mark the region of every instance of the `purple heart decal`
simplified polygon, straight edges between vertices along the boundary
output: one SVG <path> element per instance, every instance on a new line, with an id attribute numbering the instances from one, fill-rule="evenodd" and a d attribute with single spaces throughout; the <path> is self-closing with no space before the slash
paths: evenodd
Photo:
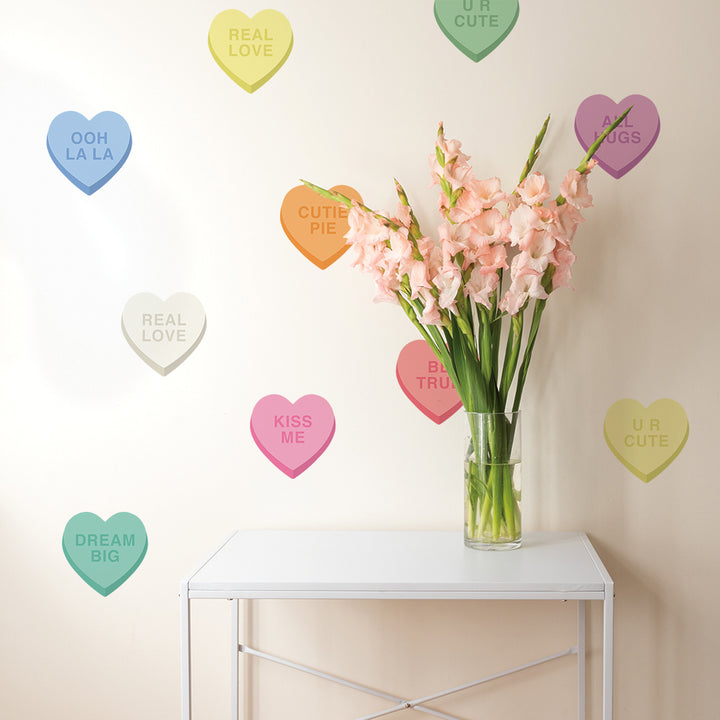
<path id="1" fill-rule="evenodd" d="M 274 465 L 291 478 L 295 478 L 316 461 L 329 445 L 335 432 L 335 417 L 330 404 L 321 396 L 309 394 L 302 397 L 293 404 L 281 395 L 270 395 L 263 398 L 256 403 L 251 416 L 250 426 L 252 437 L 261 451 Z"/>
<path id="2" fill-rule="evenodd" d="M 647 154 L 654 145 L 660 130 L 660 120 L 656 106 L 650 99 L 642 95 L 631 95 L 616 103 L 610 98 L 604 95 L 598 94 L 586 98 L 578 108 L 575 121 L 575 131 L 581 146 L 587 151 L 603 131 L 623 112 L 632 105 L 632 110 L 619 126 L 606 138 L 594 157 L 603 169 L 616 179 L 621 177 L 638 164 Z"/>

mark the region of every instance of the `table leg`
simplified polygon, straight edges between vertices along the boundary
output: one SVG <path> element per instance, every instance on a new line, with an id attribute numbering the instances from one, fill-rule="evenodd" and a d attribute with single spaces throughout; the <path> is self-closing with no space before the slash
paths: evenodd
<path id="1" fill-rule="evenodd" d="M 231 720 L 240 720 L 239 703 L 239 599 L 232 599 L 231 618 Z"/>
<path id="2" fill-rule="evenodd" d="M 191 655 L 190 642 L 190 602 L 188 594 L 188 585 L 185 583 L 181 585 L 180 599 L 181 621 L 181 716 L 182 720 L 191 720 L 191 676 L 190 659 Z"/>
<path id="3" fill-rule="evenodd" d="M 603 720 L 612 720 L 613 712 L 613 660 L 614 646 L 613 642 L 614 622 L 614 584 L 606 581 L 603 608 Z"/>
<path id="4" fill-rule="evenodd" d="M 579 720 L 585 720 L 586 714 L 586 600 L 578 600 L 577 613 L 577 651 L 578 673 L 578 716 Z"/>

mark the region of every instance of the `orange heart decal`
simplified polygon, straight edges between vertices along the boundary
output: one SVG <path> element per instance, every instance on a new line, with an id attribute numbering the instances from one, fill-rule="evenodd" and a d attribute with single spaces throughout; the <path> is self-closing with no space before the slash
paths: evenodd
<path id="1" fill-rule="evenodd" d="M 343 204 L 322 197 L 304 185 L 293 188 L 288 192 L 283 201 L 280 214 L 281 223 L 284 231 L 290 240 L 304 256 L 321 269 L 327 268 L 344 254 L 350 246 L 346 244 L 344 236 L 349 231 L 348 217 L 349 209 Z M 331 189 L 361 203 L 362 199 L 358 192 L 349 186 L 337 185 Z"/>

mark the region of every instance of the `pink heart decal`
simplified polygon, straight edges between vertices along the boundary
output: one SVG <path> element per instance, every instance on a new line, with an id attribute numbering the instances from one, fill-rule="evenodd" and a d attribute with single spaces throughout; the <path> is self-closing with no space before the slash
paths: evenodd
<path id="1" fill-rule="evenodd" d="M 402 390 L 415 406 L 429 418 L 439 425 L 456 412 L 463 405 L 444 367 L 425 340 L 420 339 L 408 343 L 400 352 L 396 367 L 396 375 Z"/>
<path id="2" fill-rule="evenodd" d="M 329 445 L 335 432 L 335 417 L 330 404 L 323 398 L 317 395 L 310 394 L 302 397 L 294 404 L 289 402 L 285 397 L 278 395 L 268 395 L 257 402 L 251 416 L 250 426 L 252 437 L 261 451 L 274 465 L 291 478 L 295 478 L 316 461 Z"/>
<path id="3" fill-rule="evenodd" d="M 605 140 L 594 156 L 600 166 L 617 180 L 638 164 L 647 154 L 654 145 L 660 130 L 660 118 L 656 107 L 650 99 L 642 95 L 631 95 L 616 103 L 610 98 L 604 95 L 598 94 L 586 98 L 580 105 L 576 114 L 575 129 L 577 137 L 582 147 L 587 151 L 599 136 L 623 111 L 632 106 L 630 113 L 623 121 Z"/>

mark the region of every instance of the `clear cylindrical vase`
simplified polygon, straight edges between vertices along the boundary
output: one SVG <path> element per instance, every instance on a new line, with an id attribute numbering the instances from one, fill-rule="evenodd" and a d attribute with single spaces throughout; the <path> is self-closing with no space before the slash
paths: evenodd
<path id="1" fill-rule="evenodd" d="M 465 501 L 464 540 L 466 546 L 477 549 L 500 550 L 519 548 L 521 544 L 521 439 L 520 412 L 496 413 L 472 413 L 467 414 L 469 432 L 466 441 L 464 463 Z"/>

